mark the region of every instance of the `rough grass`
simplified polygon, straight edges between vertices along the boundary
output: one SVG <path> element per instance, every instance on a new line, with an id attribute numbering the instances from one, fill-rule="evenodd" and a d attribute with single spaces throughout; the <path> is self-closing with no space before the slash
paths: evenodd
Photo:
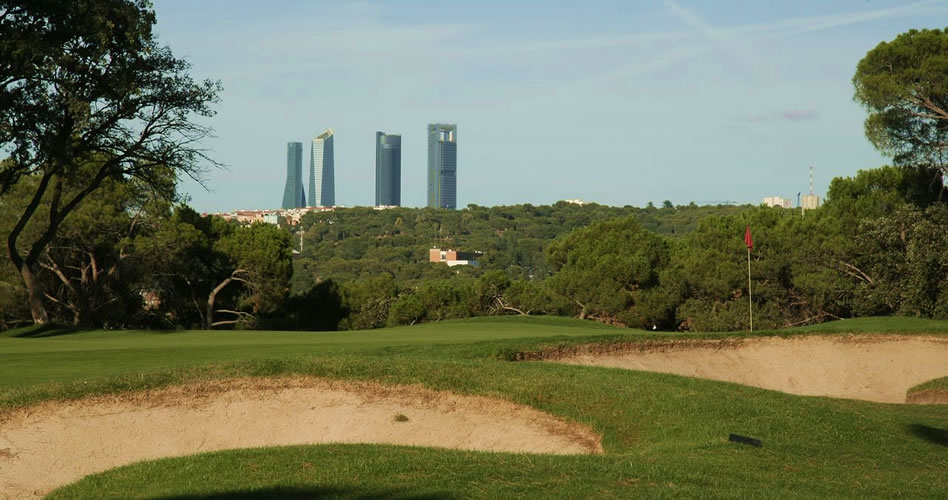
<path id="1" fill-rule="evenodd" d="M 294 374 L 424 385 L 429 388 L 504 398 L 590 425 L 603 435 L 604 456 L 563 457 L 472 452 L 375 445 L 326 445 L 228 451 L 135 464 L 85 478 L 54 493 L 51 498 L 259 498 L 624 497 L 943 497 L 948 496 L 948 409 L 942 406 L 896 405 L 796 396 L 732 384 L 661 374 L 589 367 L 507 362 L 512 353 L 569 343 L 618 342 L 684 336 L 628 331 L 560 318 L 508 318 L 470 320 L 364 332 L 326 333 L 246 332 L 73 332 L 57 336 L 0 338 L 0 408 L 10 409 L 43 400 L 134 390 L 213 378 Z M 948 323 L 869 319 L 846 321 L 848 333 L 946 333 Z M 761 449 L 727 442 L 730 432 L 762 439 Z M 840 333 L 833 329 L 799 329 L 782 334 Z"/>
<path id="2" fill-rule="evenodd" d="M 948 393 L 948 377 L 944 377 L 932 380 L 913 387 L 908 390 L 908 394 L 911 394 L 928 391 L 939 391 Z"/>
<path id="3" fill-rule="evenodd" d="M 920 384 L 909 389 L 906 395 L 906 401 L 910 403 L 923 404 L 933 404 L 948 405 L 948 377 L 943 377 Z M 945 442 L 948 443 L 948 430 L 944 431 Z"/>

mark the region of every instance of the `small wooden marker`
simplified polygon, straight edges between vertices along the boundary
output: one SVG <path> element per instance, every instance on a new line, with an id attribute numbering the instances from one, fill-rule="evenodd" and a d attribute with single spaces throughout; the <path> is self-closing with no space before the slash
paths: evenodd
<path id="1" fill-rule="evenodd" d="M 762 443 L 760 440 L 753 438 L 739 435 L 735 434 L 730 434 L 728 440 L 732 442 L 750 445 L 758 448 L 762 447 Z"/>

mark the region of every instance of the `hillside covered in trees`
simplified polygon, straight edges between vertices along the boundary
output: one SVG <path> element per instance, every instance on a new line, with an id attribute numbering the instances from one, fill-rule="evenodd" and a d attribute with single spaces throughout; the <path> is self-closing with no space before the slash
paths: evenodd
<path id="1" fill-rule="evenodd" d="M 543 255 L 544 246 L 557 237 L 595 222 L 630 216 L 644 228 L 671 238 L 678 238 L 693 230 L 705 216 L 736 214 L 750 206 L 674 206 L 667 201 L 662 208 L 612 207 L 592 203 L 581 205 L 561 201 L 551 206 L 520 205 L 491 207 L 472 205 L 458 211 L 406 208 L 378 210 L 367 207 L 339 208 L 331 212 L 313 212 L 304 216 L 299 227 L 292 228 L 295 246 L 303 248 L 296 262 L 292 290 L 300 292 L 325 279 L 345 282 L 386 273 L 401 281 L 443 277 L 460 270 L 447 271 L 443 266 L 433 266 L 428 263 L 428 249 L 435 247 L 484 253 L 478 260 L 481 270 L 500 270 L 512 278 L 543 279 L 552 273 Z"/>
<path id="2" fill-rule="evenodd" d="M 756 241 L 751 269 L 756 325 L 761 328 L 776 328 L 855 316 L 896 314 L 942 318 L 948 316 L 948 236 L 942 182 L 938 170 L 885 166 L 833 181 L 826 206 L 806 212 L 768 207 L 676 207 L 636 209 L 560 204 L 550 207 L 475 207 L 455 212 L 408 209 L 392 210 L 351 209 L 308 216 L 301 228 L 303 247 L 293 278 L 295 293 L 309 293 L 311 305 L 336 304 L 336 310 L 322 309 L 338 328 L 367 328 L 487 314 L 560 314 L 634 327 L 692 331 L 745 329 L 749 324 L 746 256 L 742 234 L 749 225 Z M 427 263 L 429 245 L 485 252 L 481 268 Z M 685 220 L 689 211 L 702 216 L 672 233 L 670 219 Z M 648 229 L 648 224 L 667 229 L 664 233 Z"/>

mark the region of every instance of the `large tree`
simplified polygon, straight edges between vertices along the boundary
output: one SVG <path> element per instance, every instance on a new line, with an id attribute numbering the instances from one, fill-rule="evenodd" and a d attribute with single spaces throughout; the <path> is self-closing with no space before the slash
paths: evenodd
<path id="1" fill-rule="evenodd" d="M 552 242 L 546 249 L 546 258 L 557 272 L 548 282 L 552 291 L 574 302 L 578 307 L 578 316 L 582 319 L 589 318 L 608 323 L 639 327 L 645 326 L 652 317 L 644 306 L 650 301 L 645 298 L 659 283 L 659 274 L 669 263 L 669 246 L 662 237 L 643 228 L 631 216 L 597 223 L 574 231 Z"/>
<path id="2" fill-rule="evenodd" d="M 910 30 L 900 35 L 893 41 L 880 43 L 859 62 L 853 81 L 855 88 L 855 100 L 865 106 L 869 113 L 865 126 L 867 136 L 877 149 L 893 157 L 897 165 L 928 166 L 940 169 L 943 174 L 948 170 L 948 30 Z"/>
<path id="3" fill-rule="evenodd" d="M 5 241 L 8 257 L 25 284 L 34 323 L 48 323 L 42 287 L 37 277 L 41 257 L 66 217 L 109 178 L 120 183 L 134 178 L 158 191 L 167 188 L 167 175 L 200 178 L 204 164 L 213 164 L 198 144 L 211 130 L 194 119 L 213 115 L 209 105 L 217 100 L 220 84 L 212 81 L 194 82 L 188 73 L 189 64 L 174 57 L 168 48 L 159 45 L 152 30 L 156 16 L 146 0 L 46 0 L 14 1 L 0 0 L 0 152 L 10 157 L 0 165 L 0 197 L 9 191 L 25 176 L 34 176 L 36 186 Z M 37 218 L 40 205 L 47 206 L 36 237 L 22 245 L 21 237 L 28 224 Z M 83 168 L 91 163 L 97 163 L 91 173 Z"/>

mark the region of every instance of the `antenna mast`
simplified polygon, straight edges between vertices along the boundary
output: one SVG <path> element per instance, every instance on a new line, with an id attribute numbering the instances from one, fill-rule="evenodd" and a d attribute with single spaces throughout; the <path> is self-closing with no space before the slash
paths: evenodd
<path id="1" fill-rule="evenodd" d="M 814 196 L 813 166 L 811 165 L 809 169 L 810 176 L 810 180 L 809 189 L 810 187 L 809 194 Z"/>

